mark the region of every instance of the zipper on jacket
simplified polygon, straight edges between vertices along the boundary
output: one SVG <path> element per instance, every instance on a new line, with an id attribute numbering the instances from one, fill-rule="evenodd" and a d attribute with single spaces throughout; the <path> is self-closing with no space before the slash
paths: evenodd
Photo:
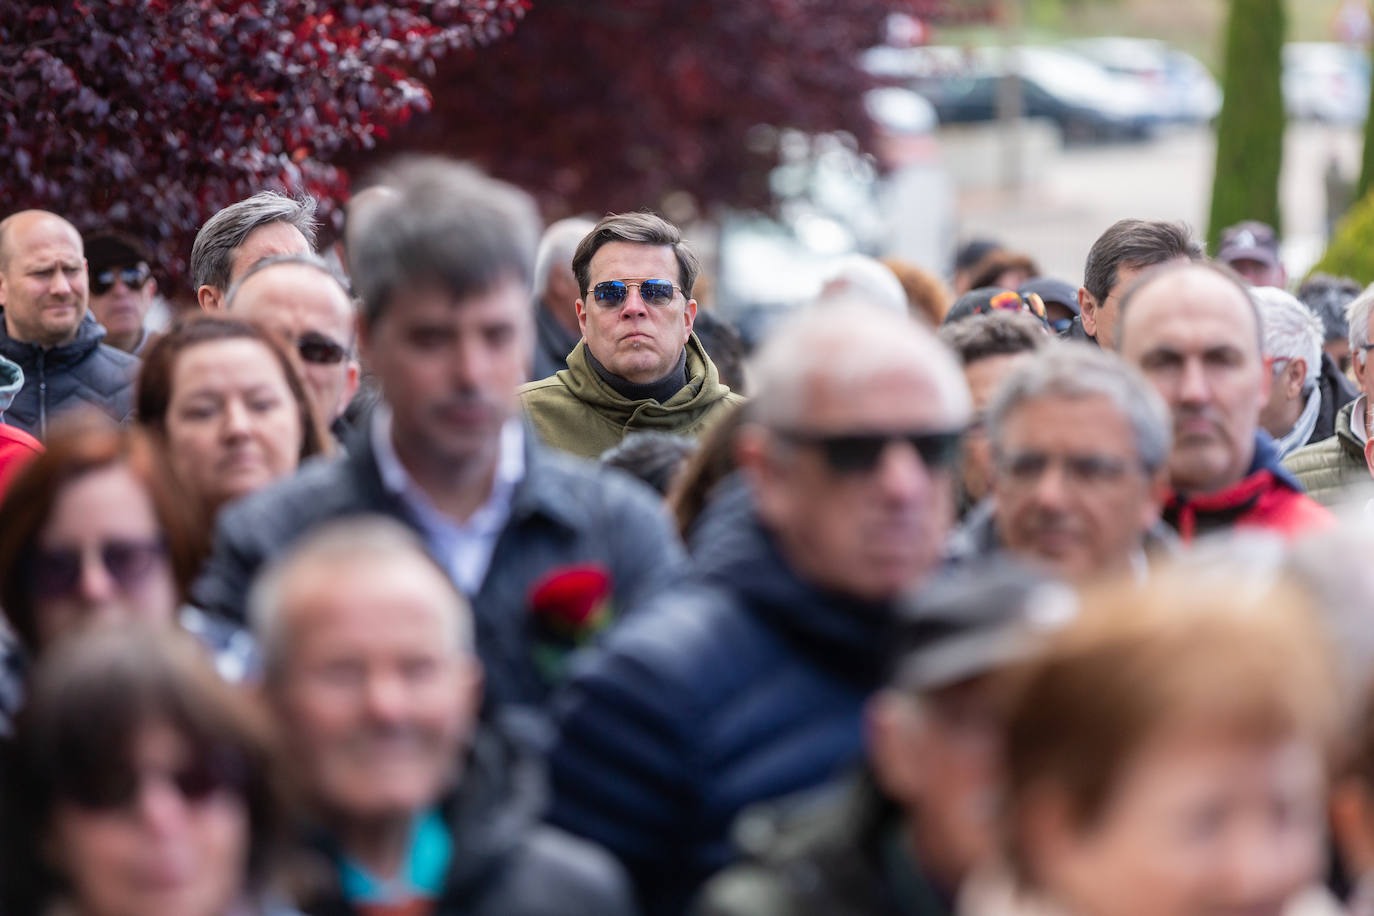
<path id="1" fill-rule="evenodd" d="M 46 351 L 40 350 L 37 363 L 39 372 L 38 397 L 39 413 L 39 438 L 45 442 L 47 438 L 46 421 L 46 393 L 47 389 L 46 382 L 45 359 Z"/>

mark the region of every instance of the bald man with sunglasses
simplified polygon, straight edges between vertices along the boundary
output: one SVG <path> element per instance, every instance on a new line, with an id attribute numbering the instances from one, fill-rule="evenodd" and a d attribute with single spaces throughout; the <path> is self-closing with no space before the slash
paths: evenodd
<path id="1" fill-rule="evenodd" d="M 279 337 L 283 345 L 298 356 L 302 377 L 320 416 L 339 439 L 347 436 L 341 417 L 359 385 L 359 365 L 354 353 L 356 312 L 350 295 L 326 263 L 311 254 L 270 256 L 254 265 L 232 287 L 224 303 L 227 311 L 260 324 Z"/>
<path id="2" fill-rule="evenodd" d="M 567 368 L 524 386 L 520 393 L 523 410 L 542 439 L 549 445 L 583 457 L 596 458 L 633 432 L 652 431 L 693 437 L 701 434 L 730 405 L 744 400 L 720 382 L 719 373 L 692 329 L 698 306 L 691 293 L 701 268 L 674 225 L 649 212 L 605 216 L 580 242 L 571 261 L 581 297 L 574 303 L 582 337 L 567 358 Z"/>
<path id="3" fill-rule="evenodd" d="M 861 755 L 862 705 L 880 685 L 898 596 L 924 579 L 934 567 L 953 517 L 955 466 L 971 405 L 968 389 L 952 355 L 908 316 L 866 305 L 808 309 L 768 340 L 751 366 L 752 399 L 735 450 L 742 473 L 719 484 L 692 536 L 694 583 L 662 594 L 624 619 L 557 697 L 559 734 L 551 759 L 554 822 L 618 854 L 635 879 L 645 914 L 681 914 L 702 881 L 737 857 L 728 832 L 735 815 L 749 805 L 816 787 Z"/>

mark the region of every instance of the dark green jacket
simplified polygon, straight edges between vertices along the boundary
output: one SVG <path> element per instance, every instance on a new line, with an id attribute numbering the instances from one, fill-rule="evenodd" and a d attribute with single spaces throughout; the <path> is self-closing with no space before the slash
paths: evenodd
<path id="1" fill-rule="evenodd" d="M 579 342 L 566 359 L 568 367 L 547 378 L 528 383 L 519 390 L 523 408 L 533 427 L 547 445 L 592 460 L 620 443 L 630 432 L 651 431 L 694 437 L 701 435 L 729 405 L 745 400 L 720 383 L 718 372 L 694 333 L 686 343 L 686 385 L 663 404 L 653 399 L 629 400 L 610 387 L 588 363 L 585 339 Z"/>
<path id="2" fill-rule="evenodd" d="M 1370 474 L 1365 459 L 1363 445 L 1350 431 L 1354 401 L 1341 408 L 1335 419 L 1335 435 L 1296 450 L 1283 461 L 1283 465 L 1299 479 L 1310 497 L 1328 507 L 1340 503 L 1356 489 L 1370 484 Z"/>
<path id="3" fill-rule="evenodd" d="M 690 916 L 944 916 L 954 910 L 947 895 L 939 893 L 917 869 L 901 833 L 898 808 L 880 794 L 870 775 L 863 773 L 851 783 L 799 803 L 782 802 L 743 814 L 737 826 L 737 841 L 746 854 L 745 860 L 712 878 L 698 898 Z"/>

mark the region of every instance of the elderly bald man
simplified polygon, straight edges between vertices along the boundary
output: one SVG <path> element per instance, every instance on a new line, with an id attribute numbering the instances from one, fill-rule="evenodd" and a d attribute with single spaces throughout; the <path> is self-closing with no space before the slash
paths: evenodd
<path id="1" fill-rule="evenodd" d="M 71 223 L 56 214 L 38 209 L 15 213 L 0 223 L 0 355 L 19 365 L 24 375 L 23 385 L 3 415 L 5 422 L 43 439 L 51 420 L 64 410 L 79 405 L 97 408 L 120 422 L 130 415 L 139 359 L 102 343 L 107 332 L 89 312 L 87 265 L 81 235 Z"/>

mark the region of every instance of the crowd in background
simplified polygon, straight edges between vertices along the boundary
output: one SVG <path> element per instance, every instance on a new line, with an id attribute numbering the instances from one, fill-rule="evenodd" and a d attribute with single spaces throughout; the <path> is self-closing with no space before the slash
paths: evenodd
<path id="1" fill-rule="evenodd" d="M 947 278 L 904 262 L 845 257 L 812 301 L 743 336 L 707 298 L 702 264 L 677 227 L 648 211 L 541 224 L 529 196 L 464 164 L 415 158 L 378 173 L 353 196 L 338 244 L 319 247 L 313 202 L 264 190 L 206 221 L 189 255 L 195 302 L 167 303 L 146 246 L 113 226 L 83 237 L 62 214 L 25 210 L 0 224 L 0 913 L 153 916 L 504 914 L 1079 914 L 1083 916 L 1374 913 L 1374 534 L 1365 519 L 1371 493 L 1374 290 L 1319 274 L 1290 289 L 1273 228 L 1252 221 L 1228 228 L 1213 258 L 1181 223 L 1126 218 L 1102 229 L 1078 278 L 1042 277 L 1033 255 L 968 241 Z"/>

